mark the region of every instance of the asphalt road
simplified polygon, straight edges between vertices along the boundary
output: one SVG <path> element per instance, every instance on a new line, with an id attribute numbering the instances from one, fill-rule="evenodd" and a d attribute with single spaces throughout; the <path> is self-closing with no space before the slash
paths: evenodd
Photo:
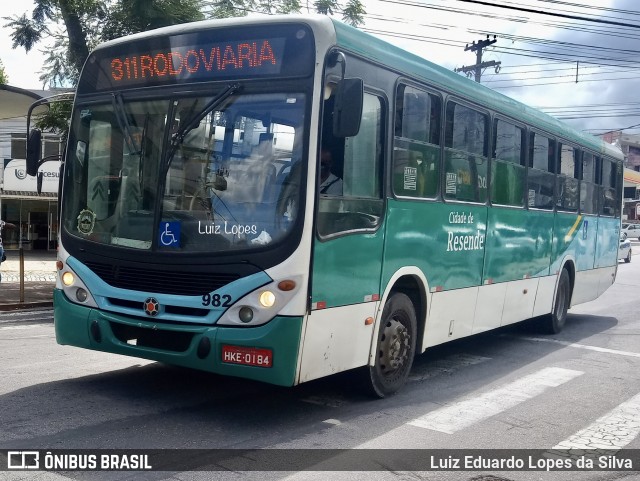
<path id="1" fill-rule="evenodd" d="M 0 472 L 0 479 L 51 481 L 67 479 L 106 480 L 312 479 L 451 480 L 499 481 L 640 479 L 640 466 L 633 472 L 597 471 L 550 472 L 489 469 L 478 471 L 405 470 L 406 465 L 384 460 L 390 449 L 538 449 L 548 451 L 574 445 L 608 443 L 613 449 L 640 449 L 640 320 L 638 302 L 640 287 L 640 257 L 628 264 L 620 263 L 616 283 L 598 300 L 571 309 L 565 330 L 557 336 L 540 336 L 532 325 L 520 325 L 436 347 L 417 358 L 409 384 L 396 396 L 382 400 L 371 400 L 356 390 L 348 373 L 289 389 L 207 374 L 140 360 L 56 345 L 50 310 L 0 313 L 0 360 L 3 366 L 0 387 L 0 450 L 54 449 L 239 449 L 278 448 L 289 457 L 309 455 L 300 449 L 380 449 L 379 470 L 371 472 L 281 471 L 247 472 L 256 456 L 218 462 L 216 471 L 89 472 Z M 212 459 L 193 456 L 194 469 L 205 469 Z M 323 470 L 338 466 L 334 459 L 313 469 Z M 274 469 L 282 468 L 274 453 Z"/>

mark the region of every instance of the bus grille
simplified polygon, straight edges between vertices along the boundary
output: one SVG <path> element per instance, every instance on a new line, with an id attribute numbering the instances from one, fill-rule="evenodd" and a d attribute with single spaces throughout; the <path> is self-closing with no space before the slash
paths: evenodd
<path id="1" fill-rule="evenodd" d="M 118 288 L 156 293 L 193 296 L 206 294 L 216 290 L 238 279 L 240 275 L 221 273 L 181 271 L 175 269 L 168 271 L 151 270 L 147 267 L 142 268 L 93 262 L 86 262 L 87 267 L 105 282 L 110 285 Z"/>

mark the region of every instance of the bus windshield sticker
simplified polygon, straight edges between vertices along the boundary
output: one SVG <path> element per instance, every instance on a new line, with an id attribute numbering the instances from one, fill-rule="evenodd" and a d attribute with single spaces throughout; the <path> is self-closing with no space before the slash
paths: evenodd
<path id="1" fill-rule="evenodd" d="M 457 177 L 456 173 L 454 173 L 448 172 L 446 176 L 446 193 L 449 194 L 453 194 L 455 195 L 457 191 Z"/>
<path id="2" fill-rule="evenodd" d="M 404 190 L 417 190 L 417 168 L 413 167 L 405 167 L 404 176 Z"/>
<path id="3" fill-rule="evenodd" d="M 96 215 L 94 212 L 88 209 L 83 209 L 77 217 L 77 230 L 81 233 L 88 236 L 92 234 L 95 225 Z"/>
<path id="4" fill-rule="evenodd" d="M 180 247 L 181 225 L 180 221 L 162 221 L 158 230 L 158 240 L 160 245 L 164 247 L 170 247 L 175 248 Z"/>

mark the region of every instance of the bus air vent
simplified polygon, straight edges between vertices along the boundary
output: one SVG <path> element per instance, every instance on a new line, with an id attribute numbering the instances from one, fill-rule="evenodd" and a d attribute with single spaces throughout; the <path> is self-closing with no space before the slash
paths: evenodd
<path id="1" fill-rule="evenodd" d="M 135 267 L 127 265 L 118 265 L 95 262 L 86 262 L 87 267 L 105 282 L 113 287 L 132 290 L 166 294 L 194 296 L 210 293 L 240 278 L 239 274 L 185 271 L 174 269 L 165 271 L 159 270 L 153 270 L 148 267 Z"/>

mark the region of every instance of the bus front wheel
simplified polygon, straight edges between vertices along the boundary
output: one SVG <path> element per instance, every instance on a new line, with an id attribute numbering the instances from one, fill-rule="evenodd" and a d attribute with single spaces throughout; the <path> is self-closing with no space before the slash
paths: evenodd
<path id="1" fill-rule="evenodd" d="M 563 269 L 559 280 L 552 312 L 543 318 L 544 319 L 542 327 L 545 333 L 554 334 L 558 333 L 563 329 L 566 322 L 567 313 L 569 306 L 571 294 L 571 287 L 569 275 L 566 269 Z"/>
<path id="2" fill-rule="evenodd" d="M 383 398 L 396 392 L 404 385 L 408 377 L 412 366 L 416 348 L 417 324 L 414 305 L 408 296 L 402 293 L 393 293 L 385 304 L 382 314 L 375 354 L 376 358 L 374 366 L 366 366 L 364 374 L 366 387 L 369 392 L 379 398 Z"/>

